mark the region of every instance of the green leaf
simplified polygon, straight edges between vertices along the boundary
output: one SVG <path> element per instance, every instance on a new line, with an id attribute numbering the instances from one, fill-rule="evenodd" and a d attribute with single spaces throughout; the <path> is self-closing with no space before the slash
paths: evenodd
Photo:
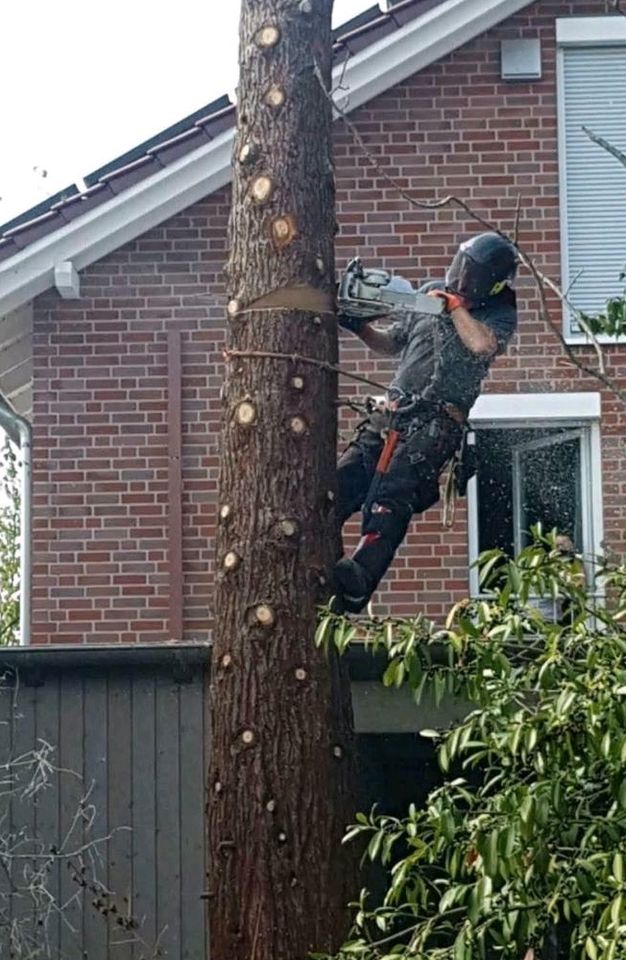
<path id="1" fill-rule="evenodd" d="M 610 907 L 610 915 L 615 927 L 619 926 L 621 917 L 623 899 L 621 894 L 618 894 L 614 899 Z"/>
<path id="2" fill-rule="evenodd" d="M 590 960 L 597 960 L 598 956 L 597 948 L 593 939 L 589 935 L 585 942 L 585 951 Z"/>
<path id="3" fill-rule="evenodd" d="M 420 736 L 431 739 L 440 739 L 441 733 L 433 729 L 427 729 L 429 728 L 419 731 Z"/>
<path id="4" fill-rule="evenodd" d="M 454 943 L 453 954 L 453 960 L 467 960 L 467 958 L 471 957 L 471 954 L 468 950 L 464 931 L 462 930 L 457 936 Z"/>
<path id="5" fill-rule="evenodd" d="M 333 615 L 326 615 L 321 621 L 317 628 L 315 636 L 315 644 L 319 647 L 325 649 L 327 648 L 330 631 L 331 626 L 333 622 Z"/>

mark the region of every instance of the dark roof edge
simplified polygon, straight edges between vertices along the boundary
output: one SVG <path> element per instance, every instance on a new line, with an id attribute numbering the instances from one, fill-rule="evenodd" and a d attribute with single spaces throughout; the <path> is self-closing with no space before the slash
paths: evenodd
<path id="1" fill-rule="evenodd" d="M 90 173 L 83 178 L 88 187 L 92 186 L 110 173 L 128 165 L 145 155 L 149 150 L 157 145 L 173 139 L 178 135 L 189 130 L 199 121 L 232 105 L 231 98 L 226 94 L 193 112 L 187 116 L 166 128 Z"/>
<path id="2" fill-rule="evenodd" d="M 47 197 L 34 206 L 27 209 L 4 223 L 0 224 L 0 236 L 16 227 L 24 223 L 33 221 L 48 212 L 53 205 L 78 194 L 79 190 L 77 184 L 71 184 L 49 197 Z"/>
<path id="3" fill-rule="evenodd" d="M 185 669 L 209 663 L 211 646 L 207 643 L 182 642 L 178 643 L 130 644 L 84 644 L 68 645 L 54 644 L 6 647 L 0 650 L 0 670 L 17 671 L 48 671 L 97 668 L 160 667 L 169 667 L 175 669 Z"/>
<path id="4" fill-rule="evenodd" d="M 185 679 L 193 668 L 210 668 L 211 641 L 199 642 L 189 642 L 140 644 L 87 644 L 65 645 L 57 644 L 5 647 L 0 650 L 0 678 L 2 671 L 28 674 L 31 683 L 44 682 L 46 674 L 87 670 L 124 670 L 134 668 L 169 669 L 176 676 Z M 356 643 L 349 648 L 346 656 L 350 677 L 353 682 L 379 680 L 388 662 L 385 652 L 374 653 L 363 644 Z M 435 662 L 444 662 L 446 654 L 443 648 L 431 647 L 430 652 Z"/>

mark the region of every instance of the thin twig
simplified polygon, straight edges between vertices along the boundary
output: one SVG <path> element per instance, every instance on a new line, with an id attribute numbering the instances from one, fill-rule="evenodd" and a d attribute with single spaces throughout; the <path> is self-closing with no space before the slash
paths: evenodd
<path id="1" fill-rule="evenodd" d="M 262 358 L 286 360 L 296 363 L 302 363 L 314 366 L 367 385 L 386 392 L 387 386 L 359 375 L 350 373 L 329 362 L 307 357 L 297 354 L 263 351 L 223 350 L 223 358 L 229 362 L 232 358 Z"/>
<path id="2" fill-rule="evenodd" d="M 583 125 L 582 129 L 587 136 L 595 143 L 600 146 L 619 161 L 622 165 L 626 167 L 626 155 L 621 151 L 602 137 L 596 134 L 587 127 Z"/>
<path id="3" fill-rule="evenodd" d="M 608 377 L 603 369 L 596 369 L 585 364 L 576 356 L 571 345 L 566 341 L 560 329 L 552 320 L 545 293 L 543 278 L 531 259 L 520 253 L 524 265 L 528 268 L 532 275 L 540 297 L 541 311 L 542 317 L 552 330 L 554 334 L 560 342 L 571 363 L 582 372 L 599 380 L 614 392 L 622 401 L 626 404 L 626 391 L 621 388 Z"/>
<path id="4" fill-rule="evenodd" d="M 519 237 L 519 229 L 521 213 L 521 193 L 518 193 L 517 197 L 515 218 L 514 225 L 513 238 L 513 242 L 517 248 Z"/>

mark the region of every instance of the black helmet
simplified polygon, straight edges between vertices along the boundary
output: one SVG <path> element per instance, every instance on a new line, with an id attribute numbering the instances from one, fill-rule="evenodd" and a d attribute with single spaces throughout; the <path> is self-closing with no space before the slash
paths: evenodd
<path id="1" fill-rule="evenodd" d="M 515 247 L 507 240 L 495 232 L 487 232 L 475 236 L 461 244 L 446 274 L 446 289 L 457 294 L 474 303 L 482 301 L 501 292 L 515 277 L 518 261 Z"/>

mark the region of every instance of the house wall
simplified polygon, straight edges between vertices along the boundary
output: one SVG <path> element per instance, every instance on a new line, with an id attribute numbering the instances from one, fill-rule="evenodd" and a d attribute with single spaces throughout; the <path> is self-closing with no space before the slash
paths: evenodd
<path id="1" fill-rule="evenodd" d="M 183 609 L 185 637 L 203 640 L 211 630 L 212 538 L 218 476 L 219 390 L 223 374 L 225 236 L 230 193 L 224 189 L 82 272 L 82 300 L 63 302 L 52 292 L 37 299 L 34 326 L 34 479 L 33 638 L 35 642 L 154 641 L 171 639 L 172 606 L 180 594 L 180 578 L 172 573 L 168 550 L 171 516 L 168 506 L 168 331 L 179 330 L 182 353 Z M 604 0 L 542 1 L 356 111 L 351 118 L 380 165 L 419 201 L 456 193 L 493 225 L 511 230 L 520 196 L 520 241 L 549 275 L 559 276 L 559 216 L 554 23 L 555 16 L 606 14 Z M 340 121 L 335 128 L 338 200 L 337 266 L 355 253 L 417 281 L 442 274 L 460 240 L 478 229 L 465 214 L 450 207 L 432 211 L 413 209 L 363 156 Z M 418 607 L 436 618 L 468 589 L 466 505 L 459 503 L 454 529 L 444 531 L 438 506 L 417 519 L 376 599 L 375 611 L 408 614 Z M 527 276 L 519 278 L 520 332 L 506 355 L 498 360 L 484 389 L 497 392 L 599 390 L 598 382 L 570 367 L 556 338 L 540 318 L 538 299 Z M 602 395 L 605 541 L 617 551 L 626 545 L 626 496 L 623 404 L 607 391 Z M 542 37 L 543 77 L 540 82 L 504 83 L 499 78 L 499 41 L 520 36 Z M 354 338 L 344 337 L 341 361 L 345 368 L 383 381 L 391 373 L 391 362 L 374 360 Z M 606 349 L 607 372 L 626 388 L 626 346 Z M 364 392 L 344 380 L 342 396 Z M 345 417 L 341 433 L 348 434 L 355 417 Z M 593 361 L 592 352 L 581 346 L 576 354 Z M 560 327 L 560 310 L 555 304 L 554 320 Z"/>

